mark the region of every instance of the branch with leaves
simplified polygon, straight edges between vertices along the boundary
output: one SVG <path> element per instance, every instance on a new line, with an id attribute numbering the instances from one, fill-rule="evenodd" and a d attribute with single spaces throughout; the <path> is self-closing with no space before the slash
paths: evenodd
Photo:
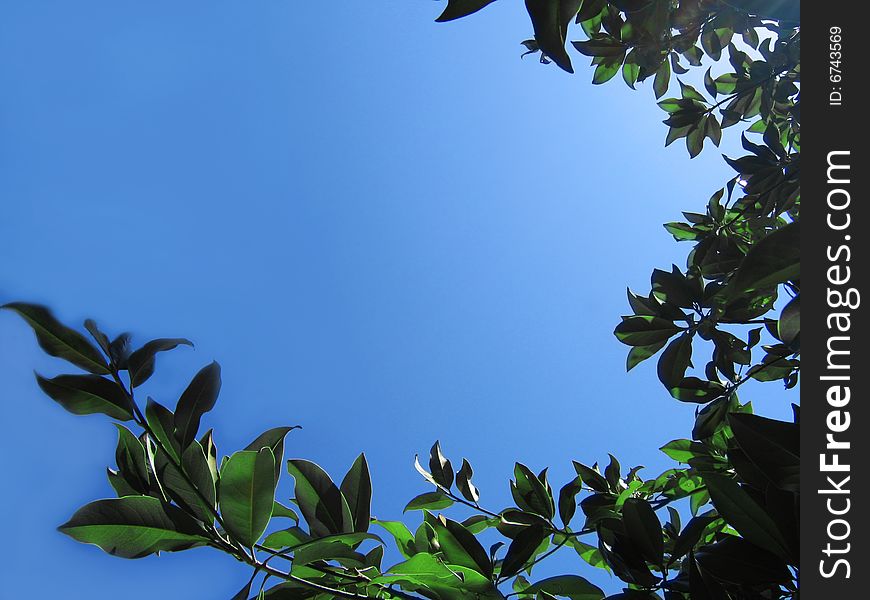
<path id="1" fill-rule="evenodd" d="M 570 45 L 593 60 L 593 83 L 604 83 L 620 73 L 631 89 L 650 77 L 669 129 L 666 144 L 685 137 L 690 157 L 702 152 L 705 139 L 718 146 L 724 129 L 743 123 L 745 156 L 726 160 L 738 173 L 708 200 L 705 213 L 687 212 L 664 227 L 676 240 L 694 243 L 684 269 L 653 270 L 649 294 L 627 293 L 631 311 L 614 330 L 618 340 L 629 346 L 628 370 L 659 353 L 657 376 L 673 398 L 698 406 L 691 438 L 669 441 L 660 449 L 678 464 L 653 478 L 643 479 L 638 466 L 625 471 L 612 454 L 604 468 L 573 461 L 576 476 L 554 492 L 545 469 L 537 471 L 517 462 L 509 486 L 513 505 L 500 509 L 484 508 L 467 459 L 456 470 L 436 441 L 425 468 L 417 459 L 416 468 L 432 488 L 411 500 L 404 510 L 422 515 L 413 530 L 406 521 L 371 518 L 372 485 L 365 456 L 361 453 L 338 485 L 316 462 L 284 458 L 285 438 L 296 426 L 270 428 L 241 450 L 221 456 L 212 431 L 200 432 L 202 418 L 217 405 L 221 369 L 215 362 L 198 371 L 172 409 L 148 397 L 142 405 L 140 389 L 154 375 L 157 355 L 191 343 L 184 338 L 154 339 L 132 352 L 128 333 L 109 338 L 89 319 L 81 332 L 63 325 L 44 307 L 19 302 L 4 305 L 31 325 L 41 348 L 84 372 L 47 378 L 37 375 L 37 384 L 52 399 L 75 415 L 102 414 L 114 420 L 118 435 L 114 467 L 106 473 L 116 497 L 97 500 L 77 510 L 60 531 L 125 559 L 208 546 L 250 567 L 251 578 L 232 600 L 301 598 L 491 600 L 503 598 L 601 600 L 606 594 L 577 572 L 537 580 L 535 567 L 559 551 L 576 554 L 578 568 L 600 568 L 617 576 L 626 586 L 608 599 L 791 598 L 798 594 L 799 408 L 795 405 L 793 423 L 754 415 L 752 404 L 737 398 L 747 381 L 783 381 L 787 389 L 797 386 L 800 368 L 800 29 L 797 3 L 768 3 L 746 0 L 525 0 L 535 37 L 522 44 L 567 71 L 574 72 L 566 46 L 573 22 L 587 37 Z M 708 58 L 715 62 L 727 55 L 730 70 L 714 77 L 711 65 L 703 75 L 703 92 L 679 79 L 680 98 L 665 98 L 673 73 L 684 75 Z M 477 13 L 495 0 L 449 0 L 439 22 Z M 698 342 L 712 343 L 713 354 L 701 373 L 692 373 Z M 443 513 L 458 503 L 475 514 L 459 522 Z M 278 482 L 285 468 L 293 480 L 292 494 L 282 495 Z M 384 564 L 388 541 L 403 560 Z M 480 536 L 501 538 L 487 549 Z M 778 300 L 783 290 L 790 298 L 780 309 Z"/>

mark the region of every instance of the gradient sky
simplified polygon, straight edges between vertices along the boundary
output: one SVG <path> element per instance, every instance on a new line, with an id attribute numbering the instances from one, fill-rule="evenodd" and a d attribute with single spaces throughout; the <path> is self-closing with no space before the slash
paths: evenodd
<path id="1" fill-rule="evenodd" d="M 690 432 L 694 407 L 671 400 L 657 382 L 652 362 L 624 374 L 626 350 L 610 333 L 626 309 L 625 287 L 647 293 L 651 269 L 683 263 L 689 246 L 676 244 L 659 224 L 680 218 L 680 210 L 702 210 L 709 195 L 733 174 L 713 148 L 690 162 L 681 143 L 663 149 L 665 130 L 649 84 L 634 93 L 619 82 L 593 87 L 586 58 L 575 54 L 576 76 L 519 55 L 532 30 L 520 2 L 498 2 L 476 17 L 450 24 L 432 23 L 444 5 L 426 0 L 380 0 L 369 2 L 50 0 L 0 0 L 0 299 L 45 303 L 71 325 L 93 316 L 110 334 L 130 330 L 139 344 L 153 337 L 189 336 L 197 346 L 163 355 L 145 392 L 171 406 L 197 369 L 216 358 L 224 367 L 222 399 L 205 420 L 224 453 L 241 448 L 264 429 L 285 423 L 305 426 L 289 436 L 287 454 L 316 460 L 339 480 L 358 452 L 365 450 L 373 471 L 376 516 L 397 519 L 407 499 L 429 489 L 412 467 L 413 459 L 439 438 L 449 458 L 471 460 L 484 505 L 498 510 L 510 503 L 507 482 L 516 459 L 536 469 L 551 466 L 551 481 L 559 487 L 571 477 L 570 458 L 592 463 L 615 452 L 625 465 L 645 464 L 650 477 L 672 464 L 656 448 Z M 233 596 L 249 576 L 235 561 L 207 549 L 130 561 L 107 557 L 54 531 L 80 505 L 111 494 L 103 469 L 112 464 L 116 434 L 104 417 L 72 417 L 39 393 L 31 373 L 59 374 L 62 362 L 44 357 L 24 323 L 6 311 L 0 314 L 0 396 L 4 409 L 2 437 L 4 538 L 2 597 L 213 599 Z M 619 585 L 566 552 L 552 567 L 584 574 L 613 592 Z M 788 414 L 771 384 L 757 398 L 748 384 L 743 392 L 768 414 Z"/>

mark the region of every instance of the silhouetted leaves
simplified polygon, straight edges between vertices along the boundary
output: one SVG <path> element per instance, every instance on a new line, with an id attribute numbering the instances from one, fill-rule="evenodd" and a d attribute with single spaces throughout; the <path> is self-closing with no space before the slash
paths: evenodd
<path id="1" fill-rule="evenodd" d="M 159 339 L 148 342 L 142 347 L 131 354 L 126 360 L 126 368 L 130 376 L 131 386 L 136 387 L 140 385 L 150 378 L 154 371 L 157 353 L 171 350 L 180 345 L 194 346 L 188 339 L 178 338 L 172 338 L 170 339 Z"/>
<path id="2" fill-rule="evenodd" d="M 85 415 L 101 413 L 122 421 L 127 421 L 133 418 L 132 402 L 125 392 L 114 383 L 102 377 L 95 375 L 62 375 L 49 379 L 36 374 L 37 383 L 44 393 L 57 402 L 70 412 L 77 415 Z"/>
<path id="3" fill-rule="evenodd" d="M 217 362 L 212 362 L 197 373 L 180 398 L 175 412 L 175 435 L 184 450 L 196 437 L 202 415 L 211 410 L 215 405 L 221 386 L 220 367 Z"/>
<path id="4" fill-rule="evenodd" d="M 4 304 L 1 308 L 11 310 L 20 315 L 33 329 L 40 347 L 49 355 L 61 358 L 88 372 L 98 375 L 111 373 L 108 366 L 98 350 L 81 334 L 61 324 L 47 308 L 39 305 L 16 302 Z"/>

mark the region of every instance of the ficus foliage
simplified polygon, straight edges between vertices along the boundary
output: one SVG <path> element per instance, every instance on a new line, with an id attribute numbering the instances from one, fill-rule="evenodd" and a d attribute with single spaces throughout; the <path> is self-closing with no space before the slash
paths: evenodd
<path id="1" fill-rule="evenodd" d="M 514 505 L 499 509 L 484 508 L 469 461 L 450 462 L 437 441 L 417 469 L 430 488 L 408 502 L 404 511 L 419 515 L 416 527 L 370 517 L 372 487 L 365 455 L 360 455 L 339 482 L 308 459 L 283 460 L 285 439 L 294 426 L 270 428 L 240 451 L 221 455 L 212 431 L 200 432 L 201 417 L 214 408 L 220 391 L 220 367 L 215 362 L 198 371 L 173 408 L 148 397 L 143 404 L 138 391 L 154 373 L 157 355 L 191 343 L 181 338 L 153 340 L 132 351 L 130 335 L 107 336 L 90 319 L 83 326 L 91 338 L 62 324 L 44 307 L 23 303 L 6 304 L 32 327 L 42 349 L 84 372 L 36 379 L 44 393 L 75 415 L 103 414 L 116 422 L 118 437 L 114 468 L 106 471 L 117 498 L 97 500 L 77 510 L 59 531 L 127 559 L 209 545 L 251 566 L 253 576 L 233 598 L 430 598 L 434 600 L 517 598 L 599 600 L 606 594 L 577 572 L 539 580 L 534 566 L 557 551 L 573 552 L 590 567 L 609 570 L 626 584 L 612 599 L 703 599 L 784 598 L 798 595 L 799 407 L 792 423 L 759 416 L 737 393 L 747 380 L 797 385 L 800 363 L 799 166 L 800 162 L 799 3 L 746 0 L 525 0 L 535 37 L 522 44 L 567 71 L 574 71 L 568 46 L 593 59 L 593 83 L 603 83 L 619 73 L 631 88 L 651 77 L 657 100 L 667 95 L 673 78 L 711 61 L 702 78 L 704 92 L 678 79 L 679 96 L 658 101 L 667 116 L 667 143 L 684 137 L 691 157 L 700 153 L 706 139 L 718 146 L 723 129 L 740 125 L 746 156 L 726 159 L 737 173 L 710 197 L 703 212 L 685 212 L 684 220 L 664 224 L 674 239 L 692 244 L 685 268 L 654 269 L 648 294 L 627 293 L 631 312 L 615 328 L 616 339 L 630 347 L 627 369 L 656 355 L 658 379 L 674 399 L 696 405 L 695 424 L 688 437 L 668 442 L 661 449 L 676 465 L 655 477 L 643 478 L 639 468 L 624 469 L 612 454 L 603 468 L 574 461 L 576 476 L 554 489 L 546 473 L 517 462 L 509 487 Z M 439 21 L 449 21 L 481 10 L 495 0 L 449 0 Z M 284 470 L 294 479 L 293 498 L 276 497 L 277 483 Z M 474 515 L 459 522 L 444 512 L 456 503 L 471 508 Z M 403 560 L 384 565 L 384 548 L 390 543 Z M 503 540 L 486 548 L 479 538 L 485 530 Z M 569 30 L 584 37 L 568 45 Z"/>

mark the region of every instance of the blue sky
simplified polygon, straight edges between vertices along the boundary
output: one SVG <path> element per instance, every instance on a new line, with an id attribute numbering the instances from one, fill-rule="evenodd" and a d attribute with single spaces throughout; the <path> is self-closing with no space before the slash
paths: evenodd
<path id="1" fill-rule="evenodd" d="M 154 337 L 186 336 L 197 346 L 161 356 L 146 393 L 171 406 L 196 369 L 216 358 L 223 365 L 223 397 L 204 425 L 215 428 L 220 451 L 235 451 L 272 425 L 300 424 L 288 442 L 288 455 L 313 459 L 339 479 L 358 452 L 365 450 L 373 470 L 376 516 L 397 519 L 406 500 L 428 488 L 413 469 L 413 457 L 439 438 L 449 458 L 471 460 L 484 505 L 497 509 L 510 504 L 507 482 L 516 459 L 538 469 L 551 466 L 551 481 L 560 486 L 571 476 L 570 459 L 591 463 L 613 451 L 625 465 L 645 464 L 650 476 L 671 465 L 655 448 L 690 431 L 693 407 L 670 400 L 656 380 L 652 363 L 624 373 L 625 348 L 610 333 L 626 308 L 625 286 L 646 293 L 652 268 L 683 264 L 686 252 L 659 225 L 697 209 L 732 173 L 714 150 L 690 162 L 681 144 L 663 149 L 665 130 L 648 84 L 633 93 L 620 82 L 593 88 L 585 58 L 575 54 L 576 76 L 519 56 L 531 29 L 520 3 L 499 2 L 474 18 L 450 24 L 433 24 L 443 5 L 423 0 L 323 3 L 200 1 L 4 1 L 0 5 L 0 298 L 46 303 L 68 324 L 93 316 L 108 332 L 132 331 L 138 343 Z M 31 373 L 58 374 L 63 365 L 42 355 L 25 324 L 6 312 L 0 316 L 0 388 L 5 414 L 0 446 L 4 459 L 4 597 L 116 598 L 229 598 L 247 579 L 244 568 L 209 549 L 136 561 L 115 560 L 54 531 L 80 504 L 111 494 L 103 470 L 113 462 L 115 431 L 103 418 L 74 418 L 39 394 Z M 619 587 L 566 553 L 556 567 L 589 576 L 612 591 Z M 785 414 L 783 401 L 767 389 L 754 401 L 769 413 Z"/>

